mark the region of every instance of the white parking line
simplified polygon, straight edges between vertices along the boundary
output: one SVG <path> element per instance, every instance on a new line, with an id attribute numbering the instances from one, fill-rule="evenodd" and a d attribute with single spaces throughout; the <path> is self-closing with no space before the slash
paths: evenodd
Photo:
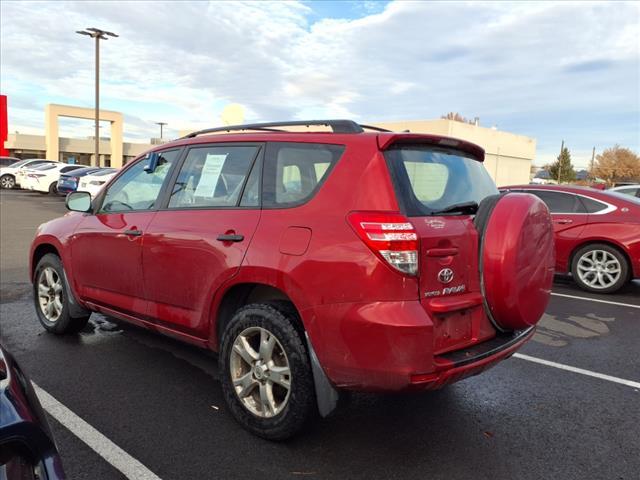
<path id="1" fill-rule="evenodd" d="M 584 375 L 593 377 L 628 386 L 636 389 L 640 389 L 640 382 L 636 382 L 608 375 L 599 373 L 584 369 L 574 367 L 567 365 L 546 360 L 518 353 L 514 353 L 513 357 L 548 366 Z"/>
<path id="2" fill-rule="evenodd" d="M 593 298 L 576 296 L 572 295 L 556 293 L 551 291 L 551 295 L 569 298 L 584 300 L 595 302 L 608 304 L 627 307 L 633 308 L 640 309 L 640 305 L 629 304 L 598 299 Z"/>
<path id="3" fill-rule="evenodd" d="M 44 409 L 59 422 L 98 454 L 102 458 L 128 478 L 138 480 L 159 480 L 161 479 L 141 463 L 119 447 L 89 424 L 79 417 L 47 392 L 32 382 L 37 395 Z"/>

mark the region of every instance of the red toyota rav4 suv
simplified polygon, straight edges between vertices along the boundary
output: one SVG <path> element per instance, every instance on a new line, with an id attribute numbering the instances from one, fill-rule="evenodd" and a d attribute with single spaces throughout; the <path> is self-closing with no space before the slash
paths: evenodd
<path id="1" fill-rule="evenodd" d="M 244 427 L 265 438 L 280 439 L 294 435 L 316 411 L 325 416 L 335 408 L 340 390 L 394 391 L 437 388 L 480 372 L 506 358 L 529 339 L 548 302 L 554 264 L 552 227 L 548 210 L 540 198 L 524 193 L 499 194 L 483 166 L 484 150 L 468 142 L 437 136 L 383 131 L 345 120 L 246 125 L 201 131 L 155 149 L 124 168 L 92 202 L 88 193 L 76 192 L 67 196 L 67 207 L 74 212 L 40 226 L 30 252 L 36 314 L 46 330 L 59 334 L 82 329 L 91 312 L 100 312 L 219 352 L 220 379 L 229 410 Z M 281 127 L 307 125 L 307 131 L 281 131 Z"/>

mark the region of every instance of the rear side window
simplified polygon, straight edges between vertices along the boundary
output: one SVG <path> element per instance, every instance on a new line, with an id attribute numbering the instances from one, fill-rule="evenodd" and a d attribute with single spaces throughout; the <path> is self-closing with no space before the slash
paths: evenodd
<path id="1" fill-rule="evenodd" d="M 267 147 L 267 152 L 263 182 L 263 206 L 268 207 L 283 207 L 300 205 L 308 201 L 317 191 L 320 185 L 328 176 L 331 170 L 344 151 L 344 146 L 337 145 L 302 143 L 270 143 Z"/>
<path id="2" fill-rule="evenodd" d="M 391 172 L 399 202 L 408 216 L 420 216 L 429 215 L 456 205 L 471 202 L 479 203 L 488 196 L 497 194 L 498 190 L 481 162 L 457 151 L 422 145 L 403 145 L 387 150 L 384 154 Z"/>
<path id="3" fill-rule="evenodd" d="M 584 205 L 587 213 L 596 213 L 604 210 L 608 208 L 608 205 L 590 198 L 584 196 L 579 198 Z"/>

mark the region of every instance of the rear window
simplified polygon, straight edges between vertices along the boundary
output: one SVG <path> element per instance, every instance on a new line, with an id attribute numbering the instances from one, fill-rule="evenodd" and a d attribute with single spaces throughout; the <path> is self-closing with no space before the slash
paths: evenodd
<path id="1" fill-rule="evenodd" d="M 499 193 L 496 186 L 481 162 L 461 152 L 421 145 L 403 145 L 386 150 L 385 155 L 393 177 L 398 200 L 408 216 L 422 216 L 446 209 L 458 204 L 470 202 L 480 203 L 485 197 Z"/>

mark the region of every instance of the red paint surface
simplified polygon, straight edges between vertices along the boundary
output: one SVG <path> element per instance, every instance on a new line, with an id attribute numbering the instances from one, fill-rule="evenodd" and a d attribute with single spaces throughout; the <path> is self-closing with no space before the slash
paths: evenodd
<path id="1" fill-rule="evenodd" d="M 545 204 L 538 198 L 533 195 L 520 193 L 511 193 L 500 198 L 489 220 L 485 234 L 483 254 L 483 267 L 484 287 L 487 302 L 496 321 L 501 327 L 509 329 L 522 329 L 536 324 L 546 309 L 550 295 L 553 280 L 554 258 L 553 237 L 550 214 Z"/>

